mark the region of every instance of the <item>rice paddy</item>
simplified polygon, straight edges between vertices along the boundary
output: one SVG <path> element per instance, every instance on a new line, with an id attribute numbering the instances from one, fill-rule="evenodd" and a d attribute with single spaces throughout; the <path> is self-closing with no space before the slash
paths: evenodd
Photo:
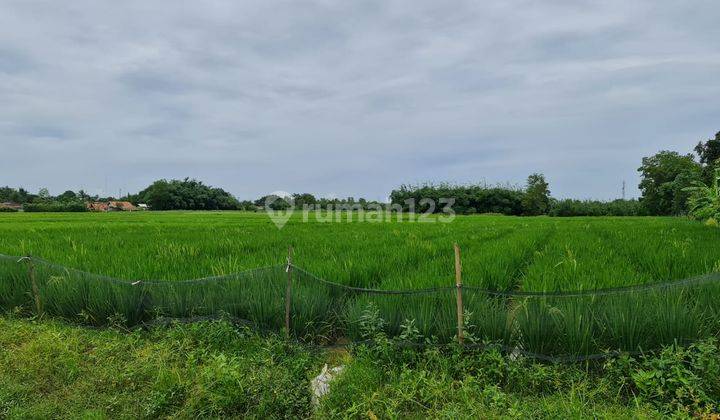
<path id="1" fill-rule="evenodd" d="M 71 319 L 101 324 L 118 315 L 131 324 L 159 315 L 184 317 L 225 312 L 275 329 L 283 326 L 287 247 L 294 247 L 292 330 L 296 336 L 329 340 L 341 336 L 361 338 L 360 321 L 371 307 L 379 313 L 389 334 L 400 334 L 401 326 L 411 319 L 422 335 L 448 342 L 456 331 L 454 290 L 405 295 L 361 293 L 321 282 L 317 278 L 347 286 L 385 290 L 412 290 L 454 286 L 453 243 L 457 242 L 462 250 L 464 308 L 469 314 L 468 336 L 542 354 L 588 354 L 608 350 L 636 350 L 718 334 L 720 319 L 715 303 L 720 295 L 720 281 L 706 280 L 679 286 L 600 295 L 560 296 L 534 296 L 489 294 L 485 291 L 558 293 L 654 284 L 720 272 L 720 230 L 680 218 L 522 218 L 495 216 L 458 216 L 452 223 L 370 222 L 334 223 L 304 222 L 296 216 L 280 231 L 265 214 L 230 212 L 142 213 L 66 214 L 0 214 L 0 254 L 33 255 L 58 265 L 36 262 L 34 268 L 44 312 Z M 0 306 L 34 311 L 26 265 L 7 259 L 0 262 Z M 223 278 L 193 283 L 181 281 L 211 276 Z M 109 281 L 100 275 L 128 281 Z"/>

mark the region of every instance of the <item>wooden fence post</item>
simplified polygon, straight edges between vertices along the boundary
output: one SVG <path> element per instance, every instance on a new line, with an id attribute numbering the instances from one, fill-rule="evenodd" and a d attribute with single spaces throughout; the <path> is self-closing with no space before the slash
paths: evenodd
<path id="1" fill-rule="evenodd" d="M 43 312 L 42 308 L 42 304 L 39 292 L 39 289 L 36 281 L 34 264 L 33 264 L 31 256 L 27 256 L 28 270 L 29 278 L 31 283 L 35 306 L 37 315 L 42 316 Z"/>
<path id="2" fill-rule="evenodd" d="M 291 302 L 292 280 L 292 262 L 293 250 L 292 246 L 288 246 L 287 269 L 287 281 L 285 301 L 285 327 L 286 337 L 290 337 L 290 316 Z"/>
<path id="3" fill-rule="evenodd" d="M 464 340 L 464 311 L 462 297 L 462 270 L 460 254 L 460 249 L 457 243 L 454 244 L 455 262 L 456 297 L 457 311 L 457 335 L 459 344 L 463 344 Z"/>

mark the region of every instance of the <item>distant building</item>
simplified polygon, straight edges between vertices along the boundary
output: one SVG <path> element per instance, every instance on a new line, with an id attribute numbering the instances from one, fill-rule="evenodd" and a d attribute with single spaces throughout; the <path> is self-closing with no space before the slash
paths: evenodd
<path id="1" fill-rule="evenodd" d="M 88 210 L 93 211 L 103 212 L 118 211 L 136 211 L 140 209 L 131 203 L 127 201 L 110 201 L 108 202 L 90 202 L 86 203 Z"/>
<path id="2" fill-rule="evenodd" d="M 136 211 L 139 209 L 131 203 L 127 201 L 110 201 L 108 211 Z"/>
<path id="3" fill-rule="evenodd" d="M 93 211 L 104 212 L 108 211 L 109 204 L 106 202 L 87 202 L 86 205 L 89 211 Z"/>
<path id="4" fill-rule="evenodd" d="M 0 207 L 9 208 L 20 211 L 21 209 L 22 211 L 22 204 L 11 202 L 2 202 L 4 203 L 0 203 Z"/>
<path id="5" fill-rule="evenodd" d="M 139 203 L 137 206 L 139 210 L 149 210 L 149 206 L 147 204 L 143 203 Z"/>

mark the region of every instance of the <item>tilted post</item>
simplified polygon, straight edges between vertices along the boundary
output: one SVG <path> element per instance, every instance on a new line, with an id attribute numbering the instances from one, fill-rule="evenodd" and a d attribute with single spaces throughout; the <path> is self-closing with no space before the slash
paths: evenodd
<path id="1" fill-rule="evenodd" d="M 454 244 L 455 258 L 455 269 L 456 291 L 457 315 L 457 335 L 459 344 L 463 344 L 464 340 L 464 320 L 462 294 L 462 270 L 460 253 L 460 249 L 457 243 Z"/>
<path id="2" fill-rule="evenodd" d="M 293 250 L 292 246 L 288 246 L 287 269 L 287 280 L 285 302 L 285 329 L 286 337 L 290 337 L 290 315 L 291 303 L 292 281 L 292 262 Z"/>

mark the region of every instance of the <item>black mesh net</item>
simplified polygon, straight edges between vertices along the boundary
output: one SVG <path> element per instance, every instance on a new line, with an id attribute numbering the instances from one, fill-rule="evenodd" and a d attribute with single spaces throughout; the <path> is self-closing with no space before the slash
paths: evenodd
<path id="1" fill-rule="evenodd" d="M 278 330 L 285 327 L 286 295 L 290 279 L 289 309 L 290 333 L 299 339 L 322 343 L 365 341 L 378 332 L 416 342 L 447 343 L 454 341 L 458 334 L 457 289 L 453 286 L 429 289 L 396 291 L 350 287 L 320 278 L 296 266 L 280 265 L 254 269 L 230 275 L 183 281 L 129 281 L 87 273 L 31 257 L 0 256 L 0 308 L 24 312 L 48 314 L 95 325 L 117 322 L 136 325 L 159 319 L 186 319 L 216 316 L 228 316 L 259 327 Z M 684 343 L 720 334 L 720 272 L 675 282 L 578 292 L 538 293 L 493 291 L 467 286 L 462 289 L 462 331 L 467 345 L 494 344 L 513 352 L 561 360 L 580 360 L 616 351 L 643 351 L 678 342 Z"/>

